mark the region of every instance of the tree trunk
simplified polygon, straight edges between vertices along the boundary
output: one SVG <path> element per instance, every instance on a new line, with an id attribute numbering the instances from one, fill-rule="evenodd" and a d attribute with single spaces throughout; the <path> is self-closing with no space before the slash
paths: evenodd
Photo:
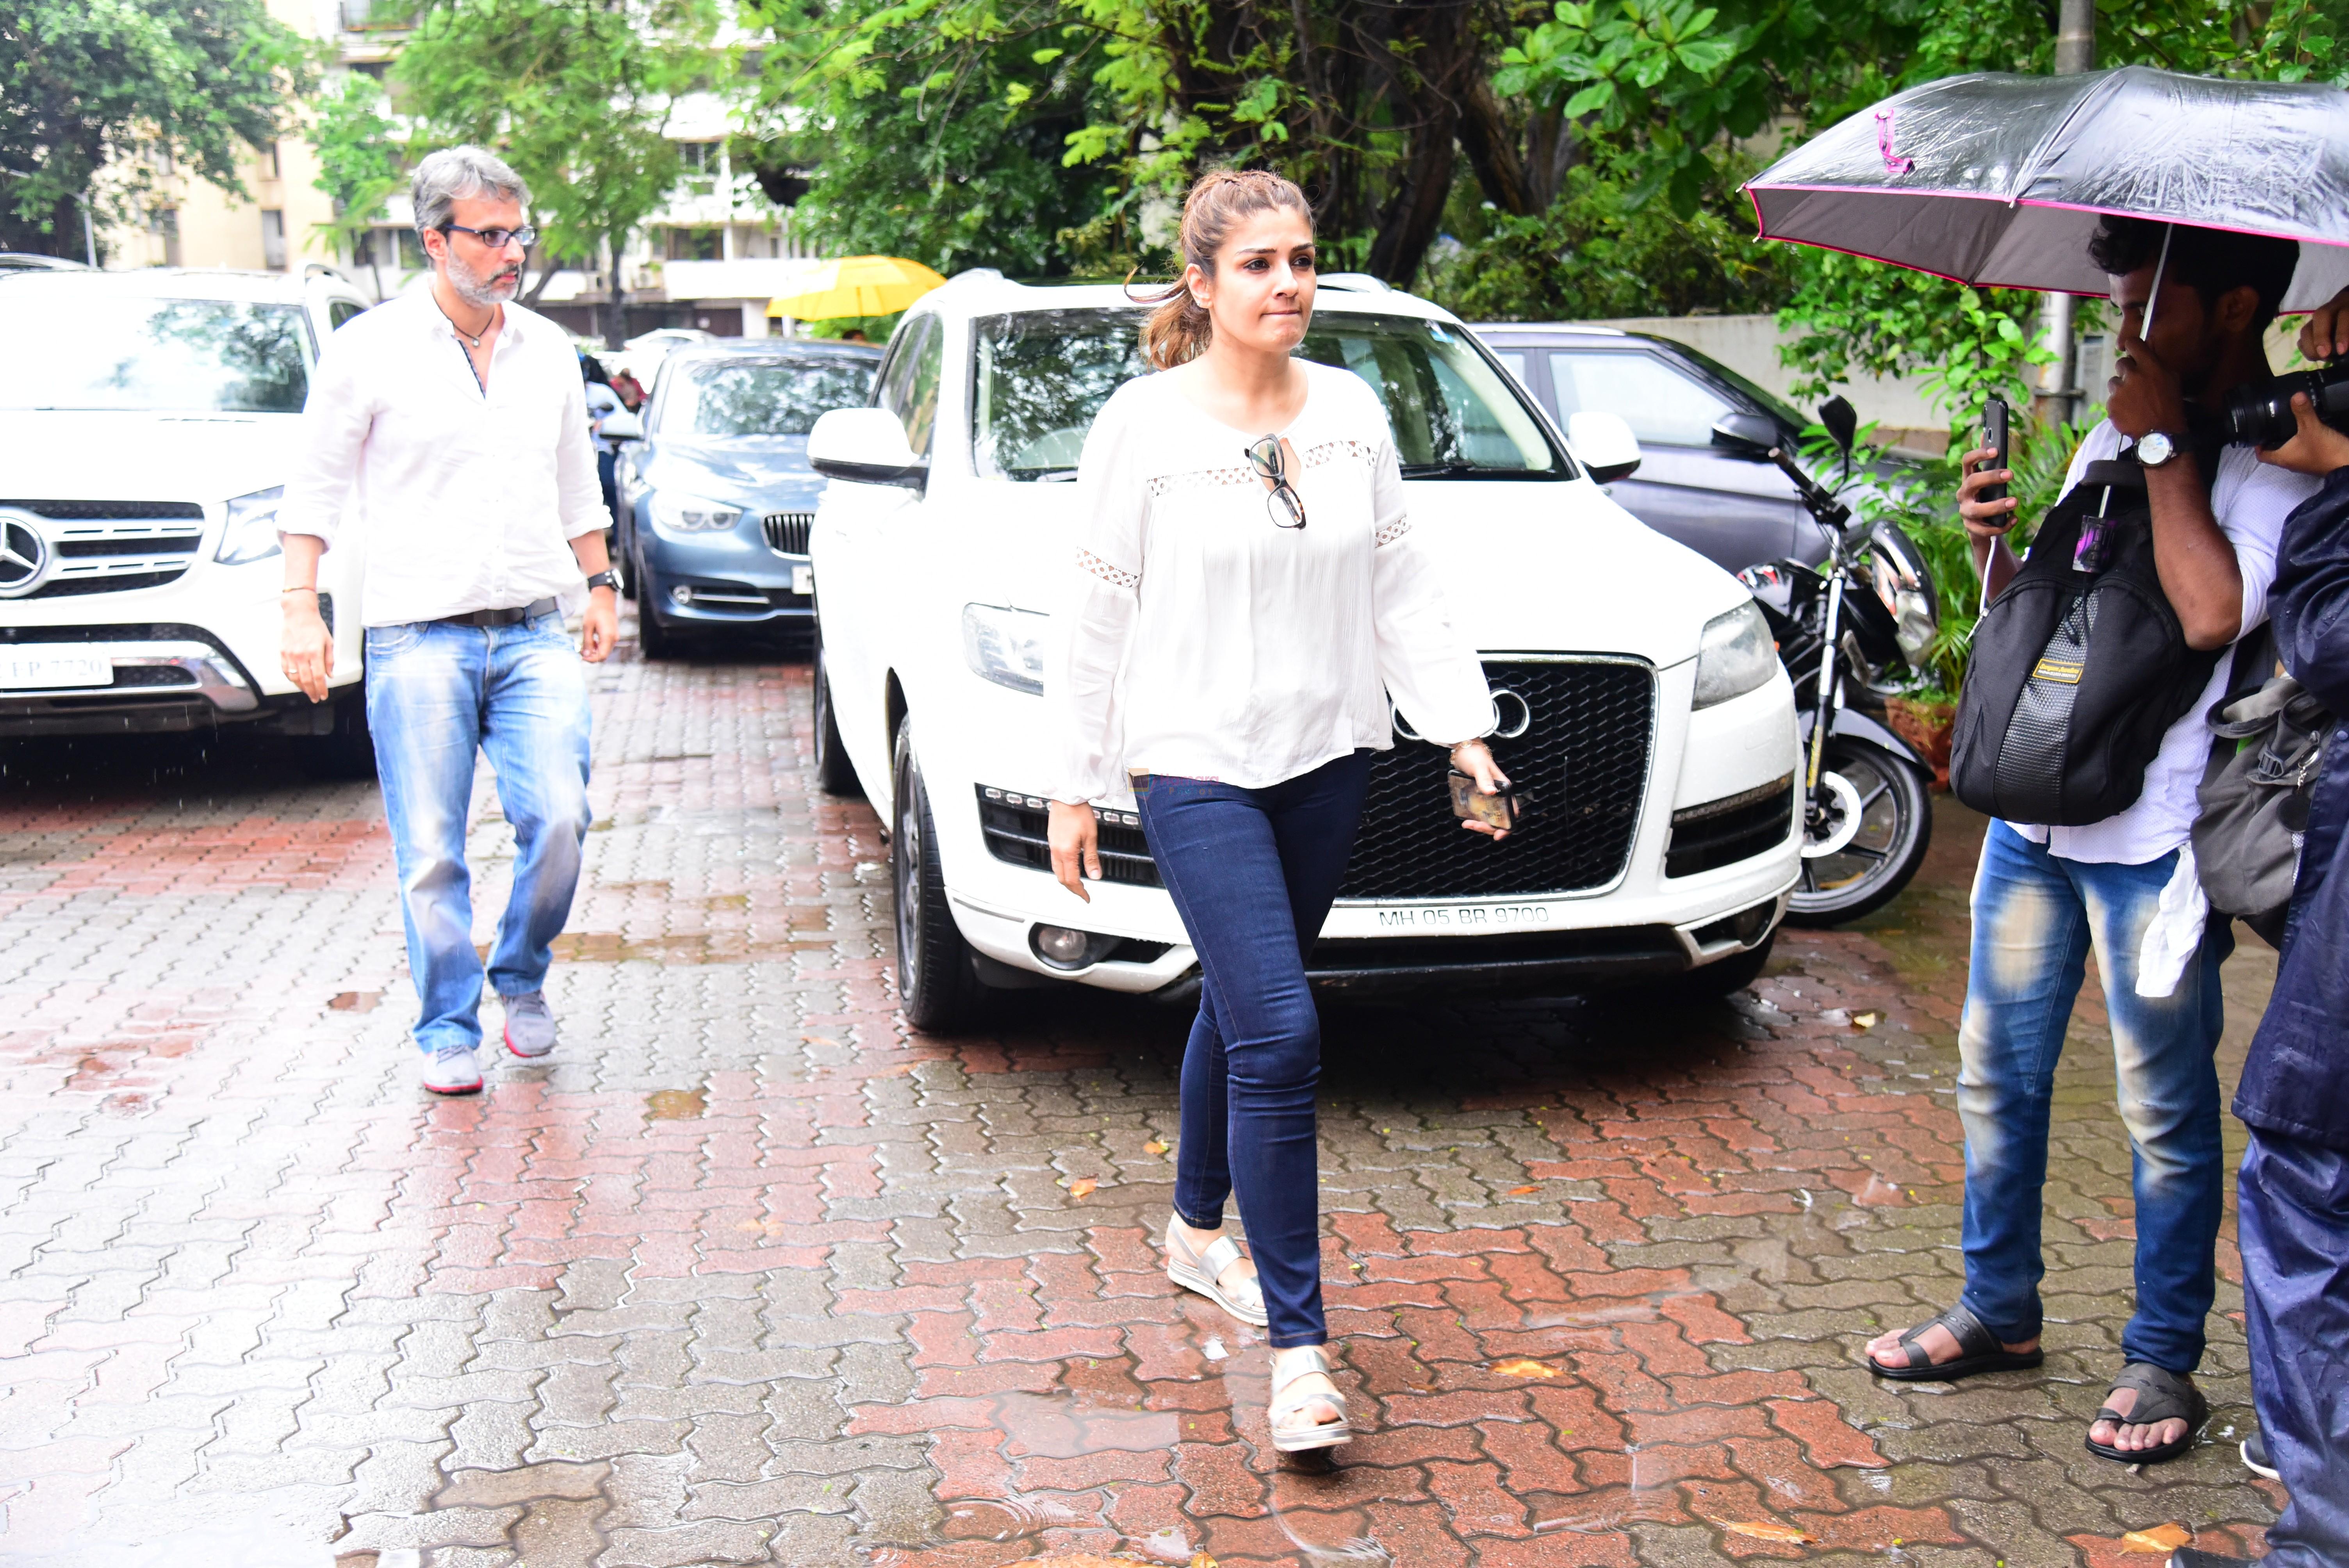
<path id="1" fill-rule="evenodd" d="M 1486 199 L 1506 213 L 1521 216 L 1538 211 L 1516 142 L 1488 81 L 1479 72 L 1474 78 L 1463 106 L 1458 133 L 1460 143 L 1476 174 Z"/>
<path id="2" fill-rule="evenodd" d="M 626 331 L 624 250 L 626 231 L 615 231 L 607 239 L 611 259 L 610 300 L 613 317 L 605 333 L 608 350 L 616 351 L 624 349 Z"/>

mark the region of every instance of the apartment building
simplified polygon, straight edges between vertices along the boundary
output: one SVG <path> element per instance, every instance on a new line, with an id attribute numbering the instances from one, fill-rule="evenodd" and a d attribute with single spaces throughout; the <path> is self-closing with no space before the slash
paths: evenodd
<path id="1" fill-rule="evenodd" d="M 667 133 L 678 143 L 686 171 L 670 201 L 642 225 L 619 259 L 623 337 L 664 326 L 696 327 L 720 335 L 764 335 L 771 330 L 767 303 L 815 263 L 791 229 L 789 211 L 771 201 L 749 170 L 734 169 L 728 152 L 730 111 L 719 96 L 704 92 L 679 101 Z M 144 223 L 109 229 L 102 240 L 109 268 L 173 265 L 281 271 L 329 264 L 377 299 L 415 285 L 426 266 L 407 198 L 395 195 L 381 220 L 354 240 L 334 234 L 332 201 L 317 187 L 318 160 L 306 141 L 295 137 L 254 152 L 239 169 L 246 196 L 231 196 L 159 156 L 147 170 L 151 191 Z M 384 75 L 414 21 L 414 0 L 268 0 L 272 14 L 298 32 L 333 45 L 336 69 Z M 537 308 L 583 337 L 611 333 L 613 257 L 601 250 L 595 257 L 557 258 L 553 276 L 529 275 Z"/>

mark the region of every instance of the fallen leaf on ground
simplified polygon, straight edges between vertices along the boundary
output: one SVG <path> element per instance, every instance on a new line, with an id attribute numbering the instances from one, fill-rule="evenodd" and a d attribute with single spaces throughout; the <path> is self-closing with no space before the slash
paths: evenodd
<path id="1" fill-rule="evenodd" d="M 1734 1533 L 1760 1540 L 1785 1542 L 1803 1542 L 1811 1539 L 1803 1532 L 1789 1526 L 1767 1522 L 1719 1522 L 1722 1528 Z"/>
<path id="2" fill-rule="evenodd" d="M 1509 1189 L 1505 1195 L 1513 1196 L 1533 1194 L 1541 1190 L 1537 1184 L 1527 1184 Z"/>
<path id="3" fill-rule="evenodd" d="M 1025 1559 L 1009 1565 L 1009 1568 L 1136 1568 L 1137 1559 L 1126 1557 L 1105 1557 L 1085 1553 Z M 1202 1555 L 1193 1560 L 1192 1568 L 1206 1561 L 1208 1568 L 1214 1568 L 1213 1563 Z"/>
<path id="4" fill-rule="evenodd" d="M 840 1042 L 829 1037 L 804 1032 L 801 1037 L 803 1042 L 817 1044 L 829 1047 L 837 1047 Z"/>
<path id="5" fill-rule="evenodd" d="M 906 1075 L 912 1071 L 915 1064 L 908 1061 L 880 1069 L 871 1076 L 877 1078 Z"/>
<path id="6" fill-rule="evenodd" d="M 1098 1186 L 1096 1179 L 1086 1177 L 1075 1178 L 1068 1183 L 1068 1189 L 1072 1198 L 1081 1200 L 1094 1191 Z"/>
<path id="7" fill-rule="evenodd" d="M 2167 1553 L 2189 1543 L 2192 1539 L 2191 1532 L 2173 1522 L 2148 1530 L 2127 1532 L 2122 1538 L 2122 1545 L 2130 1552 L 2151 1553 Z"/>
<path id="8" fill-rule="evenodd" d="M 1562 1375 L 1558 1369 L 1542 1361 L 1521 1357 L 1505 1360 L 1495 1364 L 1493 1370 L 1503 1376 L 1536 1378 L 1554 1378 Z"/>
<path id="9" fill-rule="evenodd" d="M 1863 1030 L 1871 1029 L 1882 1021 L 1882 1014 L 1873 1011 L 1865 1011 L 1853 1016 L 1851 1022 L 1856 1027 Z"/>
<path id="10" fill-rule="evenodd" d="M 1170 1146 L 1164 1141 L 1154 1139 L 1144 1145 L 1144 1151 L 1154 1156 L 1162 1156 L 1167 1152 Z"/>

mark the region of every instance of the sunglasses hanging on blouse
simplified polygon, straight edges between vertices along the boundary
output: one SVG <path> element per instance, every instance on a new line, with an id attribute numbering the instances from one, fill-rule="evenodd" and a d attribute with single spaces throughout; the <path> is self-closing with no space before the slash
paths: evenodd
<path id="1" fill-rule="evenodd" d="M 1268 511 L 1277 527 L 1302 530 L 1308 518 L 1300 497 L 1286 477 L 1284 451 L 1278 435 L 1267 435 L 1243 449 L 1257 474 L 1273 485 L 1267 498 Z"/>

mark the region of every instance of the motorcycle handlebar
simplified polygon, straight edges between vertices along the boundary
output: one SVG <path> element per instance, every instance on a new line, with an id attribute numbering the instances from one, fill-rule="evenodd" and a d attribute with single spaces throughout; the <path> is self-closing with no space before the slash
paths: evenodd
<path id="1" fill-rule="evenodd" d="M 1839 531 L 1851 520 L 1850 509 L 1824 489 L 1782 448 L 1772 447 L 1768 457 L 1794 482 L 1804 503 L 1819 522 Z"/>

